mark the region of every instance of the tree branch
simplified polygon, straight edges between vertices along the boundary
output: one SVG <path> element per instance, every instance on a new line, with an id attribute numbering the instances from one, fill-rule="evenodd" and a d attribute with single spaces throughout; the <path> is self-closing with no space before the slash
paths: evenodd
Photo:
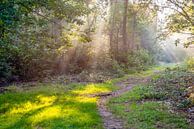
<path id="1" fill-rule="evenodd" d="M 188 20 L 193 26 L 194 24 L 194 23 L 190 16 L 188 14 L 184 9 L 184 7 L 180 6 L 180 4 L 175 2 L 175 1 L 170 0 L 166 0 L 173 4 L 177 7 L 183 11 L 181 13 L 178 9 L 170 8 L 173 9 L 179 13 L 187 19 L 185 20 Z"/>

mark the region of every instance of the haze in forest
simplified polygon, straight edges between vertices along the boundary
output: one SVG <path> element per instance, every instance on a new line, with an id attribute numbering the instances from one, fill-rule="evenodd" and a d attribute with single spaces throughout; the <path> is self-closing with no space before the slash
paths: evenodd
<path id="1" fill-rule="evenodd" d="M 193 0 L 0 0 L 0 129 L 93 129 L 194 129 L 194 21 Z"/>
<path id="2" fill-rule="evenodd" d="M 151 0 L 147 1 L 143 0 L 85 0 L 77 1 L 73 0 L 63 1 L 56 1 L 50 0 L 47 2 L 28 2 L 13 2 L 3 1 L 1 5 L 2 9 L 1 22 L 1 41 L 3 44 L 1 48 L 2 62 L 1 74 L 3 82 L 11 80 L 31 80 L 50 75 L 69 74 L 80 74 L 84 72 L 104 71 L 109 72 L 126 72 L 146 69 L 150 66 L 162 63 L 175 63 L 185 61 L 192 51 L 192 35 L 193 31 L 192 22 L 192 1 L 187 2 L 179 0 L 180 7 L 174 0 Z M 190 33 L 186 39 L 179 33 Z"/>

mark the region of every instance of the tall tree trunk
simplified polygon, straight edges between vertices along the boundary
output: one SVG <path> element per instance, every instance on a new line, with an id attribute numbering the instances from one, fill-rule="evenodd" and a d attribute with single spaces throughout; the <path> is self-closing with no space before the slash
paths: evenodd
<path id="1" fill-rule="evenodd" d="M 126 51 L 127 53 L 128 48 L 127 39 L 127 20 L 128 6 L 128 0 L 125 0 L 124 5 L 125 5 L 123 19 L 123 45 L 124 49 L 123 47 L 125 53 Z"/>
<path id="2" fill-rule="evenodd" d="M 111 6 L 115 5 L 114 6 L 113 10 L 111 10 L 112 12 L 112 17 L 110 19 L 111 23 L 110 38 L 110 50 L 112 58 L 115 59 L 115 54 L 116 56 L 115 49 L 115 43 L 114 39 L 115 41 L 114 37 L 115 23 L 116 8 L 117 6 L 116 7 L 117 3 L 117 0 L 115 2 L 111 1 L 109 2 L 111 2 Z"/>
<path id="3" fill-rule="evenodd" d="M 136 12 L 134 12 L 132 18 L 132 37 L 130 38 L 132 38 L 131 42 L 132 40 L 131 45 L 131 49 L 133 50 L 138 47 L 137 46 L 137 45 L 135 41 L 136 33 Z"/>
<path id="4" fill-rule="evenodd" d="M 115 59 L 118 61 L 120 53 L 119 50 L 119 34 L 120 30 L 119 27 L 116 27 L 116 38 L 115 47 L 115 51 L 116 55 L 115 53 Z"/>

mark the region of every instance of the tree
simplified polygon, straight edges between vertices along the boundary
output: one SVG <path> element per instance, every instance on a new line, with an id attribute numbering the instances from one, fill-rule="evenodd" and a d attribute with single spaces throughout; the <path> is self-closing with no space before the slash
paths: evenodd
<path id="1" fill-rule="evenodd" d="M 192 0 L 165 0 L 167 1 L 165 5 L 157 5 L 163 9 L 169 9 L 173 11 L 174 12 L 170 15 L 168 17 L 167 25 L 165 29 L 167 29 L 167 35 L 174 33 L 181 33 L 190 35 L 187 42 L 184 43 L 184 46 L 187 47 L 194 43 L 193 39 L 194 29 L 194 21 L 193 4 Z M 179 42 L 175 43 L 177 44 Z M 180 40 L 176 40 L 178 41 Z"/>
<path id="2" fill-rule="evenodd" d="M 127 19 L 128 15 L 127 17 L 128 9 L 128 0 L 125 0 L 124 5 L 125 5 L 124 8 L 123 21 L 123 43 L 124 47 L 122 48 L 124 48 L 124 52 L 127 53 L 128 47 L 128 45 L 127 40 L 128 42 L 127 37 Z"/>
<path id="3" fill-rule="evenodd" d="M 0 55 L 0 81 L 8 79 L 9 80 L 15 76 L 25 79 L 29 79 L 33 77 L 39 77 L 53 72 L 55 63 L 56 57 L 60 56 L 60 51 L 69 47 L 71 43 L 70 35 L 73 35 L 71 30 L 74 24 L 79 25 L 83 25 L 83 20 L 80 19 L 81 16 L 84 16 L 91 11 L 85 5 L 85 0 L 46 0 L 36 1 L 38 0 L 1 0 L 0 5 Z M 62 34 L 58 35 L 53 35 L 52 26 L 57 28 L 56 32 L 58 31 Z M 59 23 L 63 22 L 64 24 Z"/>

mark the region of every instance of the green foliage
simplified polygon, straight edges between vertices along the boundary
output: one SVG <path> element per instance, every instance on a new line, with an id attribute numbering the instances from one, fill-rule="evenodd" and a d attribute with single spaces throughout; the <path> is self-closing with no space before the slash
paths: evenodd
<path id="1" fill-rule="evenodd" d="M 101 20 L 106 20 L 106 10 L 108 5 L 108 1 L 99 1 L 96 3 L 84 0 L 40 0 L 42 1 L 30 0 L 25 1 L 21 0 L 2 0 L 0 3 L 0 48 L 0 83 L 21 80 L 29 81 L 30 80 L 36 80 L 46 76 L 50 76 L 50 75 L 68 72 L 72 74 L 80 74 L 81 72 L 93 69 L 110 71 L 114 74 L 118 73 L 120 77 L 126 72 L 145 69 L 149 65 L 153 63 L 153 54 L 149 48 L 142 47 L 147 50 L 140 49 L 135 52 L 135 50 L 129 54 L 128 61 L 123 62 L 116 59 L 113 59 L 107 50 L 96 55 L 92 55 L 92 45 L 87 44 L 81 45 L 73 45 L 82 42 L 91 42 L 93 37 L 95 37 L 92 32 L 94 32 Z M 151 19 L 147 17 L 145 21 L 143 15 L 137 14 L 137 26 L 134 26 L 136 30 L 141 30 L 137 32 L 138 41 L 134 40 L 134 49 L 138 43 L 140 47 L 139 41 L 140 37 L 151 37 L 139 32 L 146 26 L 151 23 Z M 122 15 L 120 15 L 120 11 L 113 11 L 114 7 L 111 7 L 111 15 L 115 15 L 115 24 L 112 29 L 120 28 Z M 136 4 L 131 7 L 134 10 L 127 10 L 130 12 L 128 16 L 128 23 L 130 23 L 134 20 L 132 15 L 136 12 L 137 7 L 142 5 L 141 4 L 137 5 Z M 115 6 L 119 7 L 120 10 L 123 10 L 123 3 L 118 2 Z M 73 53 L 68 55 L 68 52 L 71 53 L 70 47 L 75 49 Z M 121 31 L 118 30 L 118 32 L 113 34 L 116 38 Z M 128 33 L 133 33 L 134 29 L 130 28 Z M 102 34 L 106 33 L 106 29 L 100 30 Z M 96 60 L 92 60 L 94 56 L 98 56 Z M 122 51 L 117 53 L 119 58 Z M 125 55 L 124 60 L 128 60 Z M 66 68 L 61 68 L 62 64 Z M 90 3 L 93 7 L 89 7 Z M 108 22 L 104 22 L 106 26 Z M 88 24 L 85 25 L 85 20 Z M 142 40 L 143 43 L 146 40 Z"/>
<path id="2" fill-rule="evenodd" d="M 127 68 L 130 70 L 130 69 L 139 70 L 144 70 L 154 64 L 154 60 L 152 56 L 148 51 L 149 50 L 141 49 L 140 50 L 134 51 L 129 53 L 128 56 Z"/>
<path id="3" fill-rule="evenodd" d="M 74 47 L 70 56 L 73 57 L 69 60 L 69 64 L 67 64 L 68 69 L 67 72 L 75 74 L 78 74 L 85 70 L 90 69 L 91 65 L 92 56 L 91 53 L 91 48 L 90 44 L 78 44 L 75 48 Z"/>
<path id="4" fill-rule="evenodd" d="M 141 50 L 132 51 L 128 53 L 128 54 L 124 56 L 124 53 L 123 55 L 119 54 L 118 55 L 117 57 L 119 61 L 115 60 L 117 59 L 112 59 L 110 55 L 102 52 L 99 56 L 97 60 L 98 60 L 97 68 L 104 71 L 108 71 L 112 73 L 113 74 L 117 74 L 118 76 L 122 76 L 127 73 L 130 74 L 146 70 L 147 69 L 154 65 L 155 63 L 154 57 L 145 49 L 139 49 Z M 125 61 L 120 61 L 123 59 Z M 127 59 L 124 58 L 128 57 L 127 58 Z"/>
<path id="5" fill-rule="evenodd" d="M 174 108 L 183 109 L 188 108 L 193 106 L 188 98 L 188 88 L 192 86 L 192 83 L 194 78 L 194 74 L 186 70 L 181 68 L 177 68 L 171 69 L 168 68 L 165 72 L 159 74 L 152 77 L 152 81 L 148 84 L 144 86 L 135 87 L 130 94 L 123 95 L 123 99 L 132 99 L 137 101 L 148 100 L 163 101 L 167 101 L 171 103 L 171 104 Z"/>
<path id="6" fill-rule="evenodd" d="M 139 129 L 158 129 L 163 128 L 168 129 L 175 128 L 173 129 L 185 128 L 189 128 L 193 129 L 193 127 L 185 118 L 187 113 L 189 117 L 188 109 L 194 105 L 191 102 L 193 90 L 192 83 L 193 85 L 194 74 L 190 72 L 183 68 L 177 67 L 172 69 L 168 68 L 163 72 L 153 76 L 151 81 L 147 84 L 142 84 L 135 87 L 131 90 L 115 98 L 112 98 L 109 102 L 109 108 L 117 115 L 126 121 L 126 127 L 133 127 Z M 189 86 L 189 91 L 188 89 Z M 189 97 L 190 94 L 190 99 Z M 192 116 L 191 117 L 192 120 Z"/>
<path id="7" fill-rule="evenodd" d="M 168 8 L 173 9 L 174 13 L 168 16 L 167 26 L 166 29 L 168 29 L 168 34 L 171 33 L 182 33 L 187 32 L 192 36 L 188 36 L 190 37 L 186 39 L 188 40 L 184 42 L 184 47 L 186 47 L 186 48 L 193 44 L 194 44 L 192 37 L 193 33 L 194 35 L 194 30 L 193 23 L 194 19 L 193 8 L 193 4 L 192 0 L 184 1 L 174 1 L 168 0 L 168 1 L 171 5 L 168 6 L 170 7 Z M 175 6 L 174 8 L 170 8 L 173 6 Z M 178 38 L 177 42 L 179 40 Z"/>
<path id="8" fill-rule="evenodd" d="M 156 93 L 161 93 L 161 92 L 165 93 L 165 97 L 164 98 L 169 100 L 173 106 L 181 109 L 183 108 L 187 108 L 192 106 L 188 99 L 187 94 L 187 90 L 192 84 L 194 78 L 194 74 L 190 72 L 185 69 L 181 68 L 176 68 L 172 69 L 168 69 L 162 74 L 161 74 L 160 78 L 153 81 L 154 82 L 150 84 L 153 85 Z"/>
<path id="9" fill-rule="evenodd" d="M 194 70 L 194 57 L 188 57 L 185 62 L 187 68 L 193 70 Z"/>
<path id="10" fill-rule="evenodd" d="M 125 100 L 119 103 L 114 101 L 114 103 L 110 102 L 109 105 L 113 112 L 120 116 L 121 116 L 122 119 L 126 121 L 125 127 L 133 127 L 139 129 L 171 129 L 190 128 L 192 129 L 192 126 L 189 125 L 182 115 L 178 114 L 172 114 L 168 112 L 168 108 L 160 103 L 154 102 L 149 101 L 151 102 L 137 103 L 132 98 L 128 104 Z"/>
<path id="11" fill-rule="evenodd" d="M 71 43 L 70 35 L 72 35 L 71 28 L 67 28 L 66 26 L 80 25 L 84 23 L 79 17 L 83 16 L 89 13 L 90 11 L 86 6 L 84 0 L 76 1 L 78 0 L 69 0 L 65 1 L 61 0 L 40 0 L 42 1 L 30 0 L 26 1 L 20 0 L 2 0 L 0 3 L 0 11 L 1 9 L 0 18 L 0 62 L 1 60 L 0 69 L 0 81 L 5 80 L 9 81 L 16 77 L 22 79 L 31 79 L 35 77 L 38 78 L 52 73 L 56 64 L 56 58 L 61 56 L 59 50 L 62 46 L 65 49 L 69 47 Z M 79 36 L 84 38 L 82 39 L 89 41 L 88 37 L 77 34 Z M 61 24 L 60 22 L 65 21 L 67 25 Z M 53 28 L 57 28 L 54 31 Z"/>
<path id="12" fill-rule="evenodd" d="M 168 21 L 167 28 L 172 32 L 178 32 L 185 31 L 189 31 L 193 32 L 194 31 L 193 28 L 193 12 L 192 7 L 193 5 L 192 1 L 184 1 L 184 3 L 177 3 L 176 1 L 171 4 L 175 4 L 175 6 L 178 6 L 176 7 L 182 10 L 180 12 L 176 11 L 177 12 L 172 14 L 168 17 L 169 19 L 169 23 Z"/>

